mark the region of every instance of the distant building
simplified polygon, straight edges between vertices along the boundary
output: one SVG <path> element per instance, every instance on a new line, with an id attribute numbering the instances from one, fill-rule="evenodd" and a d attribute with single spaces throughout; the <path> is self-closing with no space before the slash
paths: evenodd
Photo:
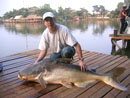
<path id="1" fill-rule="evenodd" d="M 42 17 L 40 16 L 34 15 L 30 15 L 26 17 L 26 22 L 42 22 Z"/>
<path id="2" fill-rule="evenodd" d="M 14 17 L 13 22 L 18 23 L 22 23 L 26 22 L 24 17 L 22 15 L 18 15 Z"/>
<path id="3" fill-rule="evenodd" d="M 17 15 L 19 16 L 15 16 L 14 20 L 15 18 L 15 20 L 23 18 L 23 16 L 21 15 Z"/>

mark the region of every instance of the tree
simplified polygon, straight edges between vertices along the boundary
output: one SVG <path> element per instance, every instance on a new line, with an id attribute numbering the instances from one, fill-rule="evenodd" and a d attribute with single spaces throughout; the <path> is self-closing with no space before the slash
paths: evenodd
<path id="1" fill-rule="evenodd" d="M 80 8 L 81 15 L 82 15 L 84 19 L 88 16 L 88 10 L 87 10 L 84 8 Z"/>
<path id="2" fill-rule="evenodd" d="M 65 19 L 64 10 L 62 7 L 59 7 L 58 10 L 58 16 L 57 14 L 58 20 L 63 21 L 61 20 Z"/>
<path id="3" fill-rule="evenodd" d="M 123 2 L 119 2 L 116 9 L 112 11 L 111 12 L 109 16 L 109 17 L 114 18 L 119 18 L 120 16 L 120 12 L 122 8 L 124 3 Z"/>
<path id="4" fill-rule="evenodd" d="M 35 15 L 36 14 L 40 16 L 42 16 L 45 12 L 50 11 L 54 13 L 55 14 L 57 14 L 56 11 L 51 8 L 49 4 L 45 4 L 45 5 L 40 8 L 40 9 L 35 11 Z"/>
<path id="5" fill-rule="evenodd" d="M 99 11 L 101 16 L 102 14 L 103 18 L 106 13 L 107 12 L 104 6 L 100 5 L 99 8 L 100 10 Z"/>
<path id="6" fill-rule="evenodd" d="M 65 8 L 64 10 L 64 14 L 65 20 L 70 19 L 73 17 L 73 13 L 74 13 L 72 9 L 70 8 Z"/>
<path id="7" fill-rule="evenodd" d="M 103 16 L 105 15 L 107 11 L 103 5 L 94 5 L 93 8 L 93 12 L 96 12 Z"/>
<path id="8" fill-rule="evenodd" d="M 93 8 L 93 12 L 99 12 L 100 9 L 99 9 L 98 5 L 94 5 Z"/>
<path id="9" fill-rule="evenodd" d="M 128 5 L 130 5 L 130 0 L 124 0 L 124 3 Z"/>

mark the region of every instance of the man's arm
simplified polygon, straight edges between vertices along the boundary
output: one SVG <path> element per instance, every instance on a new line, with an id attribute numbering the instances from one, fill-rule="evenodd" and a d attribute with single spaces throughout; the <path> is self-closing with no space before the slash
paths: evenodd
<path id="1" fill-rule="evenodd" d="M 47 51 L 43 50 L 42 49 L 38 57 L 35 62 L 35 64 L 41 60 L 46 56 Z"/>
<path id="2" fill-rule="evenodd" d="M 122 11 L 122 15 L 126 17 L 129 17 L 123 12 Z"/>
<path id="3" fill-rule="evenodd" d="M 76 43 L 75 45 L 76 51 L 78 55 L 79 58 L 82 58 L 82 54 L 81 45 L 80 47 L 79 43 Z"/>
<path id="4" fill-rule="evenodd" d="M 87 67 L 85 63 L 84 65 L 83 59 L 80 58 L 83 58 L 82 53 L 81 47 L 79 43 L 76 43 L 75 45 L 76 51 L 78 55 L 79 59 L 79 64 L 81 68 L 81 70 L 85 71 L 86 69 L 87 71 Z"/>

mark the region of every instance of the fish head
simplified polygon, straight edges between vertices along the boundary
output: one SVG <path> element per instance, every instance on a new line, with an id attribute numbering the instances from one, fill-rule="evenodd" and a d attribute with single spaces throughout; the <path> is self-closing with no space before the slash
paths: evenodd
<path id="1" fill-rule="evenodd" d="M 36 80 L 36 78 L 41 72 L 44 73 L 45 69 L 42 65 L 38 63 L 39 64 L 35 64 L 28 66 L 25 67 L 18 72 L 18 78 L 22 79 L 20 80 L 32 81 Z"/>
<path id="2" fill-rule="evenodd" d="M 30 81 L 34 80 L 37 75 L 32 73 L 29 69 L 28 71 L 28 68 L 24 68 L 24 69 L 19 71 L 18 74 L 18 78 L 22 80 L 29 81 Z"/>

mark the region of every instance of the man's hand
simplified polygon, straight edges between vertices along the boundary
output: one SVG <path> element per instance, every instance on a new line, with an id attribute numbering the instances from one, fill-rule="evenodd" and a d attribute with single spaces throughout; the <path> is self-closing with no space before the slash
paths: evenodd
<path id="1" fill-rule="evenodd" d="M 81 60 L 79 60 L 79 64 L 81 69 L 81 71 L 87 71 L 87 65 Z"/>
<path id="2" fill-rule="evenodd" d="M 33 65 L 35 63 L 33 63 L 25 65 L 25 67 L 27 67 Z"/>

